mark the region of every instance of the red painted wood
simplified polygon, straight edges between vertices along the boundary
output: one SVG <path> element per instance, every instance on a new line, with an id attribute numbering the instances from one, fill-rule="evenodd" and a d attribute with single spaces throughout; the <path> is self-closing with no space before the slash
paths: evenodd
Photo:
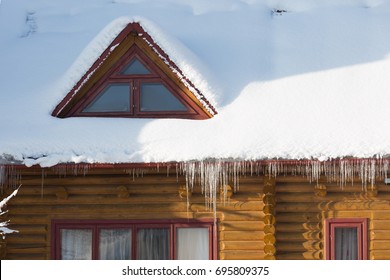
<path id="1" fill-rule="evenodd" d="M 52 220 L 52 234 L 51 238 L 52 242 L 52 251 L 51 253 L 52 259 L 61 259 L 61 244 L 60 235 L 61 229 L 91 229 L 93 233 L 93 244 L 92 255 L 93 259 L 99 259 L 99 230 L 109 228 L 113 229 L 122 228 L 127 228 L 132 230 L 132 259 L 136 259 L 137 254 L 136 245 L 136 233 L 139 229 L 150 228 L 166 228 L 170 229 L 170 259 L 177 259 L 176 248 L 176 229 L 185 227 L 187 228 L 204 227 L 209 229 L 209 255 L 210 259 L 216 259 L 217 253 L 216 249 L 217 237 L 217 230 L 216 225 L 213 219 L 178 219 L 156 220 L 125 220 Z"/>
<path id="2" fill-rule="evenodd" d="M 368 218 L 331 218 L 325 220 L 325 253 L 325 258 L 328 260 L 335 260 L 335 228 L 356 228 L 358 232 L 358 259 L 363 260 L 367 260 L 368 256 L 368 226 Z"/>

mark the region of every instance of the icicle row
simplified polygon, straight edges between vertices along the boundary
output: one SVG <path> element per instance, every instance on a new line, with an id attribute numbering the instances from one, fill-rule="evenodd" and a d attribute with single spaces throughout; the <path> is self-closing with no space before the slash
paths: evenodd
<path id="1" fill-rule="evenodd" d="M 345 187 L 347 183 L 351 183 L 358 178 L 361 180 L 362 188 L 366 189 L 369 184 L 372 188 L 377 178 L 385 178 L 388 172 L 389 166 L 389 160 L 385 159 L 343 159 L 335 161 L 321 161 L 311 160 L 291 162 L 274 160 L 262 162 L 242 161 L 214 161 L 184 162 L 176 167 L 177 176 L 180 173 L 185 175 L 187 191 L 193 191 L 195 184 L 200 184 L 202 193 L 205 197 L 206 205 L 208 209 L 214 208 L 217 200 L 217 192 L 223 193 L 222 199 L 226 201 L 226 186 L 232 183 L 234 192 L 239 191 L 239 181 L 241 176 L 252 175 L 250 176 L 264 174 L 273 177 L 290 174 L 297 176 L 302 176 L 307 178 L 309 182 L 318 182 L 324 176 L 328 182 L 335 182 L 339 184 L 341 188 Z"/>

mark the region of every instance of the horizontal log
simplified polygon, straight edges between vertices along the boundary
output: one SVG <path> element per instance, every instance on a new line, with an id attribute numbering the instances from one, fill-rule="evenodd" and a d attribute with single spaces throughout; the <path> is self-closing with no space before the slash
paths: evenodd
<path id="1" fill-rule="evenodd" d="M 277 213 L 276 216 L 276 223 L 285 223 L 283 222 L 292 223 L 290 222 L 299 223 L 317 223 L 322 220 L 322 217 L 320 213 L 306 212 L 302 212 L 304 213 Z"/>
<path id="2" fill-rule="evenodd" d="M 43 188 L 40 186 L 29 186 L 23 185 L 18 194 L 19 196 L 30 195 L 35 195 L 39 196 L 46 195 L 56 195 L 58 188 L 65 188 L 69 195 L 78 195 L 111 194 L 117 194 L 117 187 L 123 187 L 127 189 L 130 194 L 157 194 L 166 193 L 177 194 L 178 190 L 178 184 L 150 184 L 138 185 L 118 184 L 114 185 L 78 185 L 62 186 L 58 185 L 56 186 L 51 185 L 49 186 L 45 185 Z"/>
<path id="3" fill-rule="evenodd" d="M 292 252 L 294 253 L 285 253 L 281 254 L 277 253 L 276 255 L 276 259 L 279 260 L 303 260 L 305 259 L 305 255 L 304 257 L 303 253 L 298 253 Z"/>
<path id="4" fill-rule="evenodd" d="M 328 217 L 326 218 L 370 218 L 377 213 L 378 213 L 378 211 L 362 210 L 356 211 L 358 210 L 353 210 L 349 211 L 346 210 L 342 211 L 329 211 L 327 214 Z"/>
<path id="5" fill-rule="evenodd" d="M 259 231 L 264 230 L 265 225 L 261 222 L 257 221 L 224 221 L 219 224 L 221 230 L 226 231 L 242 231 L 249 230 L 254 231 L 252 230 Z"/>
<path id="6" fill-rule="evenodd" d="M 281 203 L 296 203 L 315 202 L 327 201 L 329 200 L 328 196 L 326 197 L 321 197 L 315 196 L 313 191 L 313 193 L 302 193 L 294 195 L 283 193 L 279 193 L 276 196 L 276 204 Z"/>
<path id="7" fill-rule="evenodd" d="M 217 207 L 217 209 L 223 211 L 223 210 L 236 211 L 261 211 L 264 206 L 264 204 L 260 201 L 239 202 L 235 202 L 232 201 L 225 203 L 218 202 Z M 191 204 L 192 200 L 190 200 L 191 205 L 190 208 L 193 212 L 194 211 L 202 210 L 204 206 L 204 202 L 203 204 L 198 204 L 192 203 Z"/>
<path id="8" fill-rule="evenodd" d="M 76 216 L 72 213 L 65 213 L 60 214 L 55 214 L 51 215 L 51 219 L 86 219 L 101 220 L 108 219 L 106 220 L 127 219 L 141 220 L 156 219 L 203 219 L 201 218 L 214 219 L 214 213 L 210 212 L 199 212 L 195 213 L 187 212 L 146 212 L 148 213 L 143 212 L 105 213 L 94 212 L 88 213 L 83 213 Z M 217 213 L 216 218 L 219 219 L 223 219 L 223 213 Z"/>
<path id="9" fill-rule="evenodd" d="M 264 232 L 262 231 L 224 231 L 220 232 L 220 240 L 223 241 L 263 241 L 264 239 Z"/>
<path id="10" fill-rule="evenodd" d="M 228 210 L 230 211 L 225 211 L 223 212 L 224 218 L 224 220 L 235 221 L 255 221 L 262 222 L 264 218 L 264 214 L 262 212 L 256 211 L 232 211 Z"/>
<path id="11" fill-rule="evenodd" d="M 70 196 L 65 199 L 58 198 L 55 196 L 33 197 L 19 197 L 10 202 L 8 206 L 21 205 L 51 205 L 94 204 L 114 204 L 135 203 L 139 204 L 146 203 L 154 203 L 169 202 L 174 203 L 187 202 L 187 198 L 180 198 L 179 195 L 169 195 L 165 194 L 157 195 L 131 195 L 126 198 L 118 197 L 117 193 L 110 195 L 100 195 Z M 226 209 L 236 209 L 240 207 L 245 210 L 262 210 L 262 202 L 253 200 L 254 201 L 242 201 L 232 200 L 224 202 L 218 199 L 215 201 L 219 208 Z M 190 203 L 206 204 L 206 200 L 204 196 L 198 195 L 200 196 L 193 195 L 189 200 Z"/>
<path id="12" fill-rule="evenodd" d="M 53 177 L 44 177 L 46 178 L 39 177 L 27 179 L 28 178 L 24 178 L 19 182 L 24 186 L 39 186 L 43 187 L 58 186 L 90 186 L 113 185 L 124 185 L 128 186 L 151 185 L 182 185 L 186 183 L 183 177 L 179 180 L 175 177 L 168 177 L 164 176 L 156 177 L 146 177 L 134 179 L 130 176 L 124 175 L 122 176 L 89 176 L 67 177 L 63 178 Z"/>
<path id="13" fill-rule="evenodd" d="M 370 259 L 375 260 L 389 260 L 390 258 L 390 250 L 375 250 L 370 252 Z"/>
<path id="14" fill-rule="evenodd" d="M 45 215 L 26 215 L 28 214 L 22 215 L 15 215 L 11 214 L 7 217 L 11 220 L 10 224 L 10 228 L 12 228 L 12 225 L 15 224 L 49 224 L 49 217 Z"/>
<path id="15" fill-rule="evenodd" d="M 92 205 L 73 205 L 51 206 L 43 206 L 25 207 L 21 206 L 12 208 L 12 215 L 23 214 L 33 215 L 46 214 L 60 214 L 65 212 L 77 214 L 82 213 L 89 213 L 95 211 L 102 213 L 111 213 L 129 212 L 127 211 L 136 212 L 187 212 L 187 207 L 186 203 L 182 202 L 183 203 L 171 203 L 149 204 L 133 205 L 135 204 L 121 204 L 107 205 L 107 204 L 91 206 Z M 200 210 L 206 210 L 203 204 Z"/>
<path id="16" fill-rule="evenodd" d="M 317 184 L 316 182 L 310 183 L 306 181 L 306 182 L 297 183 L 293 181 L 285 181 L 285 182 L 277 184 L 276 189 L 276 193 L 314 193 L 315 187 Z M 322 182 L 326 187 L 328 193 L 345 193 L 343 194 L 365 192 L 366 190 L 359 182 L 353 185 L 352 184 L 348 184 L 342 188 L 338 183 L 334 183 Z"/>
<path id="17" fill-rule="evenodd" d="M 303 233 L 308 231 L 312 231 L 321 230 L 322 228 L 322 224 L 321 222 L 303 223 L 298 223 L 290 222 L 292 223 L 284 222 L 277 222 L 276 227 L 278 232 L 288 232 Z"/>
<path id="18" fill-rule="evenodd" d="M 390 220 L 390 210 L 385 210 L 383 211 L 372 211 L 372 216 L 371 218 L 374 220 Z M 369 217 L 371 216 L 367 216 Z"/>
<path id="19" fill-rule="evenodd" d="M 10 254 L 44 254 L 49 253 L 49 249 L 51 248 L 46 247 L 46 244 L 36 244 L 29 246 L 27 245 L 23 247 L 15 248 L 13 248 L 9 246 L 7 246 L 7 255 Z"/>
<path id="20" fill-rule="evenodd" d="M 390 250 L 390 240 L 372 240 L 370 243 L 370 250 Z"/>
<path id="21" fill-rule="evenodd" d="M 30 244 L 45 243 L 47 240 L 46 235 L 28 235 L 16 233 L 12 233 L 14 234 L 11 234 L 6 237 L 7 243 L 24 244 Z"/>
<path id="22" fill-rule="evenodd" d="M 287 182 L 283 183 L 278 183 L 275 188 L 277 196 L 278 195 L 282 193 L 287 193 L 291 194 L 300 193 L 313 193 L 314 191 L 315 184 L 303 183 L 296 183 L 290 182 Z"/>
<path id="23" fill-rule="evenodd" d="M 28 225 L 18 224 L 12 223 L 12 229 L 18 230 L 18 234 L 25 235 L 23 234 L 30 235 L 46 235 L 48 231 L 46 225 Z"/>
<path id="24" fill-rule="evenodd" d="M 306 250 L 302 242 L 286 241 L 282 242 L 278 240 L 275 246 L 276 246 L 277 253 L 278 252 L 302 252 L 306 251 Z"/>
<path id="25" fill-rule="evenodd" d="M 40 253 L 34 254 L 33 252 L 31 253 L 22 254 L 16 253 L 7 253 L 6 259 L 11 260 L 48 260 L 49 258 L 49 254 L 48 253 L 44 254 L 45 253 Z"/>
<path id="26" fill-rule="evenodd" d="M 201 212 L 212 211 L 204 203 L 198 204 L 190 204 L 188 208 L 187 202 L 168 203 L 164 202 L 156 203 L 141 203 L 143 204 L 130 203 L 122 201 L 114 201 L 117 203 L 109 204 L 106 203 L 93 205 L 89 204 L 72 204 L 50 205 L 14 205 L 9 208 L 9 216 L 22 214 L 31 215 L 39 215 L 60 214 L 65 212 L 78 214 L 81 213 L 87 213 L 97 211 L 106 213 L 115 212 L 115 213 L 131 211 L 132 212 L 181 212 L 179 211 L 188 212 Z M 249 209 L 255 208 L 250 204 L 241 204 L 242 208 L 235 206 L 236 205 L 217 206 L 217 211 L 226 211 L 235 220 L 242 220 L 251 217 L 258 221 L 263 215 L 255 210 L 251 211 Z"/>
<path id="27" fill-rule="evenodd" d="M 386 240 L 390 241 L 390 231 L 386 230 L 371 230 L 369 233 L 370 240 Z"/>
<path id="28" fill-rule="evenodd" d="M 370 231 L 371 230 L 390 230 L 390 220 L 371 220 L 369 224 Z"/>
<path id="29" fill-rule="evenodd" d="M 290 232 L 277 232 L 277 241 L 297 241 L 302 242 L 310 240 L 321 240 L 322 236 L 322 232 L 318 231 L 313 232 L 296 233 Z"/>
<path id="30" fill-rule="evenodd" d="M 259 251 L 253 251 L 247 250 L 249 251 L 241 250 L 234 250 L 230 251 L 224 251 L 220 253 L 220 259 L 223 260 L 260 260 L 264 259 L 265 254 L 263 252 Z"/>
<path id="31" fill-rule="evenodd" d="M 283 203 L 281 202 L 276 204 L 275 208 L 276 212 L 280 213 L 281 212 L 314 212 L 321 211 L 321 207 L 320 207 L 319 203 L 310 203 L 312 202 L 300 203 L 293 202 Z"/>
<path id="32" fill-rule="evenodd" d="M 256 241 L 250 240 L 252 241 L 221 241 L 220 244 L 219 248 L 221 251 L 228 250 L 264 250 L 265 245 L 263 241 Z"/>

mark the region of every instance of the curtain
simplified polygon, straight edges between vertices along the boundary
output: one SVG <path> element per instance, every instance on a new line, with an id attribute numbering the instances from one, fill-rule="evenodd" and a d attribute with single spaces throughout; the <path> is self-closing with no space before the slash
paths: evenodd
<path id="1" fill-rule="evenodd" d="M 61 258 L 65 260 L 88 260 L 92 259 L 92 230 L 88 229 L 61 229 Z"/>
<path id="2" fill-rule="evenodd" d="M 344 227 L 336 227 L 335 230 L 335 260 L 358 260 L 358 235 L 356 226 L 352 228 Z"/>
<path id="3" fill-rule="evenodd" d="M 177 259 L 182 260 L 209 260 L 209 228 L 177 228 Z"/>
<path id="4" fill-rule="evenodd" d="M 99 235 L 99 254 L 100 254 L 99 258 L 103 260 L 127 260 L 131 259 L 131 247 L 132 233 L 130 229 L 101 229 Z"/>
<path id="5" fill-rule="evenodd" d="M 166 260 L 170 258 L 169 249 L 169 229 L 165 228 L 146 228 L 142 229 L 139 229 L 137 233 L 137 259 L 142 260 Z"/>

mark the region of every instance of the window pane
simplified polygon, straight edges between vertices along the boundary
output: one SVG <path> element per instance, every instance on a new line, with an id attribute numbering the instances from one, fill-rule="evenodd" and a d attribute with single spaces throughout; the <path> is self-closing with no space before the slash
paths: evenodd
<path id="1" fill-rule="evenodd" d="M 335 227 L 335 260 L 358 260 L 358 235 L 356 227 L 346 228 L 348 227 Z"/>
<path id="2" fill-rule="evenodd" d="M 105 260 L 126 260 L 131 259 L 131 238 L 132 234 L 130 229 L 101 229 L 99 235 L 99 249 L 100 259 Z"/>
<path id="3" fill-rule="evenodd" d="M 88 229 L 61 229 L 61 259 L 66 260 L 92 260 L 92 230 Z"/>
<path id="4" fill-rule="evenodd" d="M 122 74 L 139 74 L 141 75 L 150 74 L 150 71 L 137 59 L 135 59 L 131 61 L 129 65 L 127 65 L 121 73 Z"/>
<path id="5" fill-rule="evenodd" d="M 141 85 L 140 100 L 140 111 L 187 111 L 187 108 L 168 90 L 165 86 L 160 83 L 145 83 Z"/>
<path id="6" fill-rule="evenodd" d="M 142 229 L 138 230 L 137 235 L 137 259 L 144 260 L 166 260 L 170 258 L 169 249 L 169 229 L 163 228 L 159 228 L 153 229 L 147 228 L 149 229 Z"/>
<path id="7" fill-rule="evenodd" d="M 182 260 L 209 260 L 209 232 L 208 228 L 177 228 L 177 259 Z"/>
<path id="8" fill-rule="evenodd" d="M 83 112 L 130 112 L 130 88 L 128 84 L 110 84 L 94 99 L 92 103 L 83 110 Z"/>

